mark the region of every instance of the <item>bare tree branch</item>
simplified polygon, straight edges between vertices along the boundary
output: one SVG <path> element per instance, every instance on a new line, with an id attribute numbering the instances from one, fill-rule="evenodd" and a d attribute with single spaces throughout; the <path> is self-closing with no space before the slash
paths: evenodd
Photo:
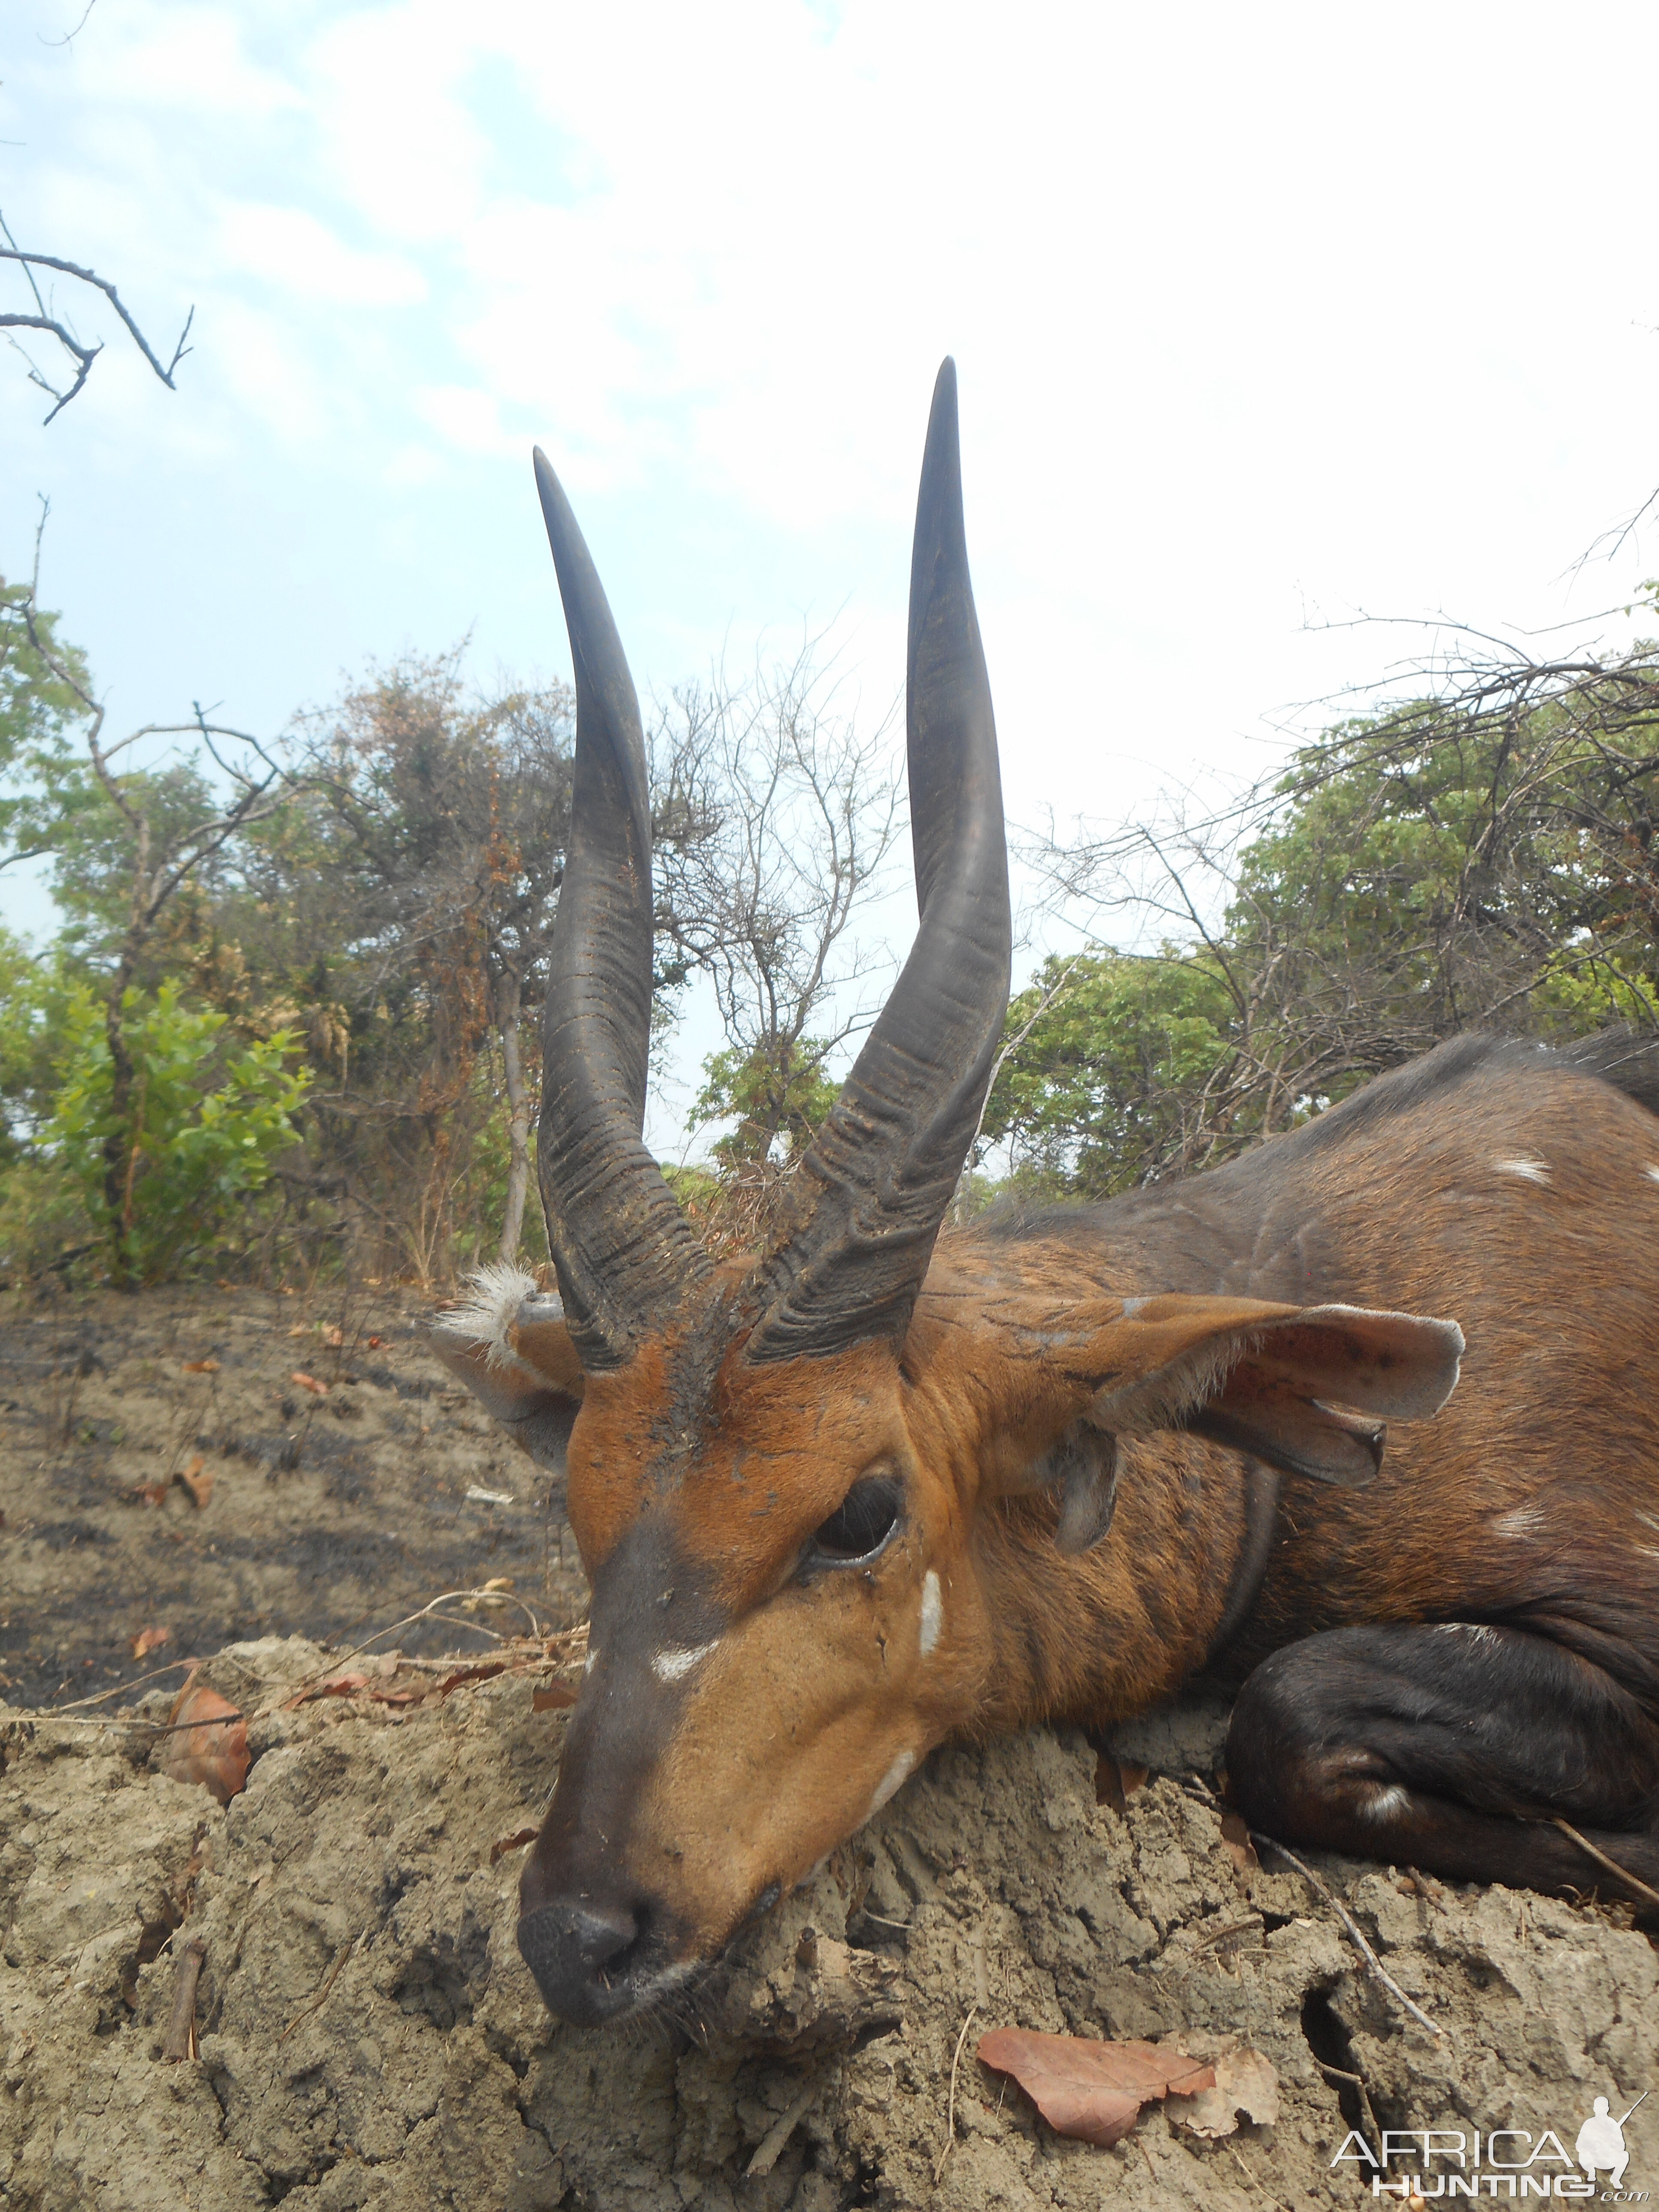
<path id="1" fill-rule="evenodd" d="M 116 285 L 91 269 L 56 256 L 22 251 L 0 214 L 0 233 L 7 242 L 0 250 L 0 259 L 14 262 L 21 268 L 35 301 L 35 313 L 0 313 L 0 328 L 38 330 L 54 337 L 76 364 L 76 374 L 67 390 L 58 390 L 25 353 L 30 380 L 55 401 L 44 422 L 48 424 L 80 393 L 102 348 L 101 342 L 88 346 L 78 339 L 63 319 L 51 313 L 33 274 L 36 268 L 50 269 L 102 292 L 159 380 L 171 390 L 175 390 L 174 372 L 191 349 L 187 343 L 195 309 L 190 308 L 170 359 L 165 367 L 119 295 Z"/>

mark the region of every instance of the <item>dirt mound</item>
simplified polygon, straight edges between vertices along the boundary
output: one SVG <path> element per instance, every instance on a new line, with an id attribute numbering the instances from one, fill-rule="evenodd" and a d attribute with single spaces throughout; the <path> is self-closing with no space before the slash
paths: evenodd
<path id="1" fill-rule="evenodd" d="M 362 1680 L 296 1706 L 296 1686 L 340 1681 L 342 1660 L 293 1638 L 234 1646 L 207 1671 L 252 1720 L 249 1787 L 228 1807 L 155 1771 L 153 1732 L 1 1710 L 0 2201 L 23 2212 L 235 2212 L 281 2202 L 290 2211 L 681 2211 L 683 2208 L 997 2207 L 1348 2205 L 1371 2196 L 1359 2154 L 1331 2169 L 1350 2129 L 1554 2130 L 1569 2148 L 1598 2094 L 1620 2112 L 1652 2083 L 1659 2055 L 1659 1961 L 1647 1939 L 1596 1909 L 1439 1885 L 1336 1860 L 1316 1863 L 1401 1987 L 1445 2032 L 1432 2036 L 1369 1972 L 1334 1911 L 1298 1875 L 1241 1864 L 1199 1782 L 1215 1749 L 1214 1710 L 1187 1706 L 1126 1735 L 1121 1753 L 1161 1769 L 1115 1812 L 1097 1802 L 1097 1754 L 1078 1738 L 1045 1732 L 936 1756 L 810 1887 L 786 1900 L 676 2020 L 588 2033 L 550 2023 L 513 1942 L 522 1835 L 538 1820 L 554 1778 L 564 1721 L 533 1699 L 574 1672 L 570 1646 L 516 1647 L 501 1674 L 450 1683 L 441 1668 L 355 1665 Z M 1281 2118 L 1211 2142 L 1154 2105 L 1113 2150 L 1055 2137 L 1014 2087 L 975 2059 L 978 2034 L 1000 2025 L 1153 2040 L 1185 2030 L 1234 2037 L 1267 2057 L 1279 2078 Z M 161 2057 L 186 1937 L 204 1942 L 195 2059 Z M 1659 2185 L 1659 2119 L 1632 2119 L 1626 2189 Z M 936 2185 L 956 2059 L 955 2139 Z"/>

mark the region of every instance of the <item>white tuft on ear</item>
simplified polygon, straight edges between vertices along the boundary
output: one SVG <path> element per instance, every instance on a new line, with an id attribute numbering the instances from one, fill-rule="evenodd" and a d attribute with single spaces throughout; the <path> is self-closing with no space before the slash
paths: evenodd
<path id="1" fill-rule="evenodd" d="M 489 1263 L 466 1279 L 469 1297 L 436 1316 L 433 1325 L 434 1333 L 463 1339 L 484 1347 L 486 1367 L 495 1369 L 520 1364 L 508 1336 L 525 1304 L 539 1297 L 535 1279 L 520 1267 L 504 1263 Z"/>

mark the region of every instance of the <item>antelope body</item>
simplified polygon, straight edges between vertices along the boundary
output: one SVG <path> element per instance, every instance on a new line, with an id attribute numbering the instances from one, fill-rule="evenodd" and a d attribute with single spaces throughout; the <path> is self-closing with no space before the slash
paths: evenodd
<path id="1" fill-rule="evenodd" d="M 1240 1684 L 1227 1753 L 1231 1791 L 1254 1823 L 1277 1834 L 1470 1878 L 1630 1895 L 1659 1887 L 1659 1450 L 1651 1328 L 1659 1309 L 1659 1042 L 1612 1037 L 1562 1052 L 1461 1038 L 1220 1170 L 1113 1201 L 938 1233 L 976 1125 L 1006 1010 L 1011 930 L 994 733 L 963 539 L 953 369 L 937 386 L 919 497 L 909 618 L 909 770 L 921 927 L 904 972 L 796 1180 L 793 1218 L 757 1264 L 712 1267 L 641 1145 L 652 934 L 647 811 L 637 705 L 603 592 L 552 471 L 536 465 L 572 642 L 579 706 L 574 827 L 547 983 L 539 1173 L 561 1297 L 503 1271 L 438 1323 L 437 1347 L 529 1451 L 566 1477 L 568 1512 L 592 1586 L 591 1657 L 550 1813 L 523 1875 L 520 1943 L 551 2008 L 580 2022 L 621 2016 L 684 1980 L 884 1802 L 937 1742 L 1050 1718 L 1109 1723 L 1207 1670 Z M 1634 1881 L 1589 1863 L 1559 1817 Z"/>

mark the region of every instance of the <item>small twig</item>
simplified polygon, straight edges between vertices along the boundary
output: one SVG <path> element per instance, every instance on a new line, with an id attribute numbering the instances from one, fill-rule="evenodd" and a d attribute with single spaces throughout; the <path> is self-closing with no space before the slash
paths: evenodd
<path id="1" fill-rule="evenodd" d="M 947 2112 L 947 2129 L 946 2136 L 934 2168 L 933 2183 L 937 2188 L 955 2141 L 954 2118 L 959 2064 L 966 2038 L 980 2008 L 976 2002 L 969 2008 L 957 2040 L 951 2072 Z"/>
<path id="2" fill-rule="evenodd" d="M 177 2063 L 198 2057 L 195 2019 L 198 1985 L 206 1949 L 204 1939 L 195 1936 L 184 1944 L 178 1954 L 173 2001 L 168 2027 L 161 2049 L 162 2059 Z"/>
<path id="3" fill-rule="evenodd" d="M 745 2178 L 757 2178 L 769 2173 L 781 2156 L 794 2129 L 818 2093 L 820 2083 L 816 2078 L 804 2087 L 760 2141 L 745 2170 Z"/>
<path id="4" fill-rule="evenodd" d="M 1373 1974 L 1407 2011 L 1435 2037 L 1443 2039 L 1447 2033 L 1415 2003 L 1383 1966 L 1352 1914 L 1334 1893 L 1297 1856 L 1273 1837 L 1252 1829 L 1249 1832 L 1254 1842 L 1270 1848 L 1289 1861 L 1337 1914 Z"/>
<path id="5" fill-rule="evenodd" d="M 364 1940 L 365 1931 L 343 1948 L 339 1956 L 313 1996 L 306 2002 L 290 2021 L 277 2039 L 279 2048 L 303 2021 L 320 2009 L 345 1966 Z"/>
<path id="6" fill-rule="evenodd" d="M 1316 2057 L 1315 2063 L 1327 2078 L 1346 2081 L 1356 2089 L 1365 2117 L 1371 2129 L 1375 2148 L 1380 2159 L 1382 2148 L 1382 2134 L 1370 2096 L 1367 2084 L 1360 2074 L 1339 2068 Z"/>
<path id="7" fill-rule="evenodd" d="M 1659 1907 L 1659 1893 L 1607 1855 L 1563 1818 L 1556 1816 L 1552 1823 L 1567 1836 L 1591 1858 L 1656 1905 Z"/>
<path id="8" fill-rule="evenodd" d="M 52 1717 L 72 1713 L 80 1708 L 102 1703 L 170 1673 L 198 1664 L 197 1659 L 186 1657 L 169 1662 L 128 1681 L 118 1684 L 106 1691 L 46 1710 Z"/>

